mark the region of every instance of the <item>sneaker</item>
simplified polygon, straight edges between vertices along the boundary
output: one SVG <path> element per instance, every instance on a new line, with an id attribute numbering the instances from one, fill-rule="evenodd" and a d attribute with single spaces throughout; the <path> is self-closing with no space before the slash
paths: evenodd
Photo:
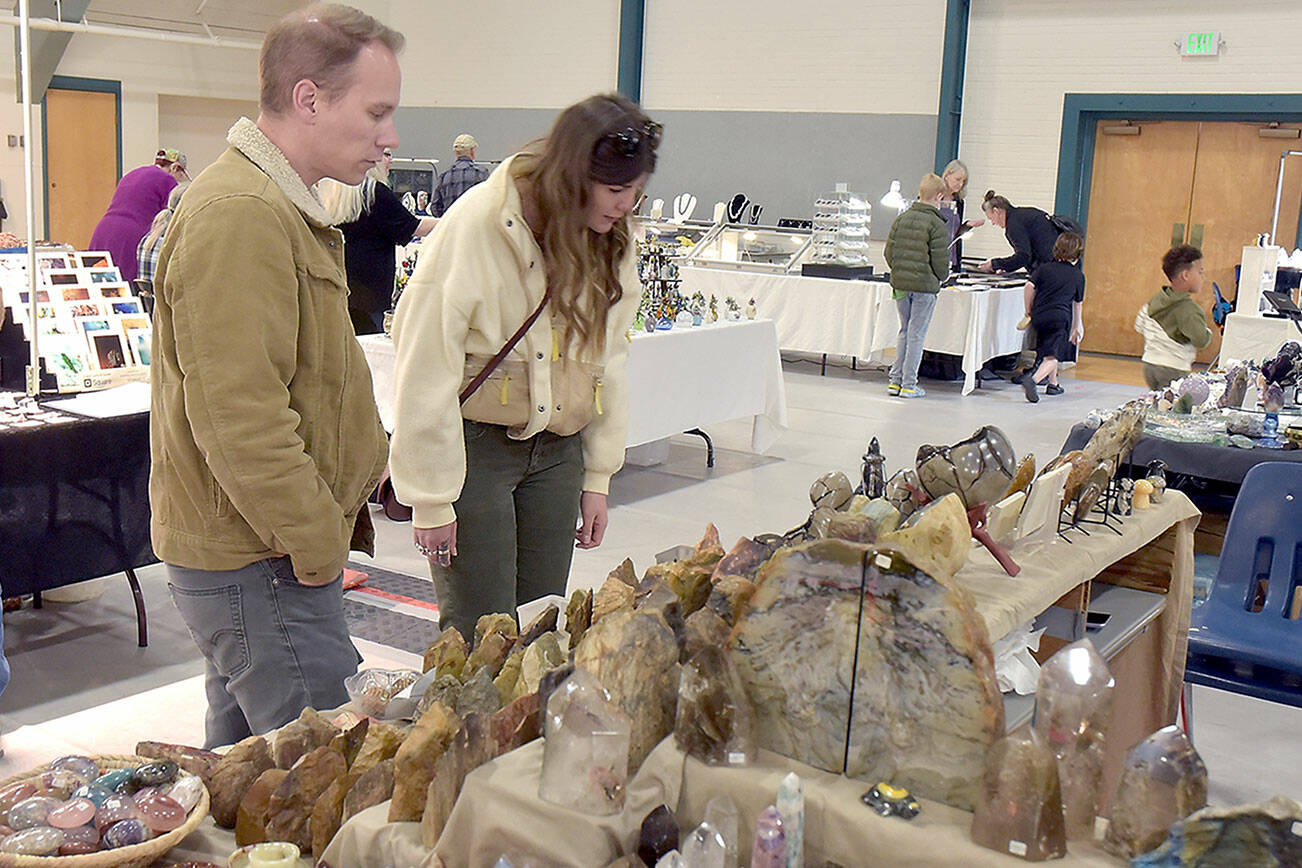
<path id="1" fill-rule="evenodd" d="M 888 384 L 888 395 L 893 396 L 898 396 L 901 391 L 901 387 L 897 384 Z"/>
<path id="2" fill-rule="evenodd" d="M 1020 385 L 1029 371 L 1021 370 L 1010 378 L 1010 382 Z"/>
<path id="3" fill-rule="evenodd" d="M 924 389 L 920 387 L 902 387 L 899 391 L 899 397 L 906 398 L 919 398 L 923 397 L 927 394 Z"/>
<path id="4" fill-rule="evenodd" d="M 1046 387 L 1046 394 L 1051 395 L 1059 395 L 1063 394 L 1065 390 L 1059 385 L 1055 384 L 1051 384 Z"/>
<path id="5" fill-rule="evenodd" d="M 1037 386 L 1032 376 L 1028 373 L 1022 376 L 1021 384 L 1024 390 L 1027 402 L 1038 403 L 1039 397 Z"/>

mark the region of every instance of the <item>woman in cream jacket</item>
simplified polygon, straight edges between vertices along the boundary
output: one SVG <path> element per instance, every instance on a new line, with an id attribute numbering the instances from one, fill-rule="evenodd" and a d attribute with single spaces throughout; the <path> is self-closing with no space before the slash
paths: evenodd
<path id="1" fill-rule="evenodd" d="M 610 477 L 622 465 L 628 405 L 624 366 L 630 326 L 641 296 L 628 217 L 655 166 L 660 129 L 630 101 L 611 95 L 592 97 L 562 112 L 545 140 L 505 161 L 489 179 L 461 196 L 426 243 L 396 312 L 394 335 L 397 347 L 396 422 L 391 451 L 392 476 L 398 498 L 413 507 L 415 545 L 430 559 L 443 628 L 455 627 L 468 638 L 481 614 L 509 611 L 544 594 L 564 594 L 574 547 L 599 546 L 607 524 L 606 498 Z M 537 310 L 541 314 L 472 396 L 458 397 Z"/>

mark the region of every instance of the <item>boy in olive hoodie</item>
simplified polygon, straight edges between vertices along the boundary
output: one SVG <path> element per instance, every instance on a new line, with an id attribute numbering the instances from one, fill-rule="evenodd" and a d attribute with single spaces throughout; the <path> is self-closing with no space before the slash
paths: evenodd
<path id="1" fill-rule="evenodd" d="M 1190 374 L 1196 351 L 1210 344 L 1212 333 L 1206 323 L 1205 312 L 1194 298 L 1203 288 L 1204 276 L 1201 250 L 1190 245 L 1180 245 L 1170 249 L 1163 257 L 1163 270 L 1169 281 L 1139 312 L 1134 323 L 1134 329 L 1145 337 L 1145 348 L 1142 358 L 1146 384 L 1153 390 L 1163 389 L 1173 381 Z"/>

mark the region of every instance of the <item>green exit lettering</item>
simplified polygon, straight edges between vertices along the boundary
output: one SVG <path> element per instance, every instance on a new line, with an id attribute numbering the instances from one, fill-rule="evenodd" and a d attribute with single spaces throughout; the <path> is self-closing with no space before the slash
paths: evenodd
<path id="1" fill-rule="evenodd" d="M 1218 49 L 1218 41 L 1216 32 L 1202 32 L 1198 33 L 1189 33 L 1186 38 L 1185 55 L 1201 55 L 1216 54 Z"/>

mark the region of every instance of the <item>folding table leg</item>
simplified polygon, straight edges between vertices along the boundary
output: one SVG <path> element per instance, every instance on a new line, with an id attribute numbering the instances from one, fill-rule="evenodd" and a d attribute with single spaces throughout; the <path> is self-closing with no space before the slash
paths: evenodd
<path id="1" fill-rule="evenodd" d="M 133 569 L 127 568 L 125 573 L 133 594 L 138 626 L 138 647 L 147 647 L 148 643 L 147 626 L 147 617 L 142 592 L 137 578 Z"/>
<path id="2" fill-rule="evenodd" d="M 1193 709 L 1193 685 L 1186 681 L 1182 686 L 1181 703 L 1181 709 L 1186 735 L 1191 743 L 1194 738 Z"/>
<path id="3" fill-rule="evenodd" d="M 707 446 L 707 468 L 714 468 L 714 449 L 712 441 L 708 434 L 699 428 L 694 428 L 683 433 L 700 437 L 704 440 Z"/>

